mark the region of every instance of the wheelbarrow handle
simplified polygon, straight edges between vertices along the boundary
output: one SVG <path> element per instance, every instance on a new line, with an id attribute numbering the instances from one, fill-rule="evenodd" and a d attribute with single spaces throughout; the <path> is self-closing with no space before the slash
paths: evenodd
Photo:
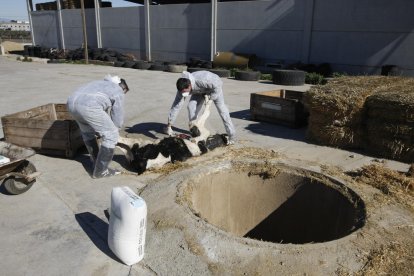
<path id="1" fill-rule="evenodd" d="M 21 178 L 25 180 L 27 182 L 32 182 L 37 177 L 41 175 L 41 172 L 34 172 L 28 175 L 17 172 L 10 172 L 2 177 L 2 178 L 6 178 L 12 176 L 16 177 L 17 178 Z"/>

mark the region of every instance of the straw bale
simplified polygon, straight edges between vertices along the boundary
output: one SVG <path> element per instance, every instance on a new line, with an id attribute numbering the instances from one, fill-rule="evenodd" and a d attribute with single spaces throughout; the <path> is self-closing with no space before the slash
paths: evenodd
<path id="1" fill-rule="evenodd" d="M 410 166 L 409 170 L 408 168 L 407 176 L 412 177 L 414 177 L 414 164 L 413 162 Z"/>
<path id="2" fill-rule="evenodd" d="M 404 81 L 403 82 L 406 86 L 397 85 L 391 88 L 392 90 L 387 91 L 383 91 L 367 98 L 366 104 L 368 112 L 368 117 L 384 120 L 388 122 L 399 123 L 414 123 L 414 78 L 412 82 Z"/>
<path id="3" fill-rule="evenodd" d="M 367 98 L 366 104 L 368 120 L 367 121 L 367 150 L 373 154 L 406 162 L 412 162 L 414 159 L 414 78 L 398 78 L 399 82 L 382 89 L 377 93 Z"/>
<path id="4" fill-rule="evenodd" d="M 363 143 L 362 137 L 364 132 L 361 128 L 343 126 L 323 125 L 316 123 L 316 127 L 313 121 L 310 121 L 308 124 L 307 139 L 315 142 L 319 144 L 336 147 L 345 148 L 356 148 L 360 147 Z"/>
<path id="5" fill-rule="evenodd" d="M 358 110 L 363 107 L 366 97 L 372 94 L 372 90 L 377 87 L 373 85 L 362 86 L 361 83 L 368 82 L 373 83 L 374 81 L 367 77 L 339 77 L 341 78 L 336 78 L 330 81 L 325 85 L 321 85 L 312 87 L 309 92 L 304 94 L 304 101 L 310 112 L 315 113 L 323 112 L 327 114 L 336 116 L 338 118 L 344 117 L 342 115 L 352 114 L 354 110 Z"/>
<path id="6" fill-rule="evenodd" d="M 408 143 L 402 140 L 398 139 L 394 139 L 384 138 L 377 134 L 374 133 L 368 136 L 368 140 L 366 150 L 373 155 L 398 160 L 405 162 L 412 162 L 414 159 L 414 148 L 413 143 Z"/>
<path id="7" fill-rule="evenodd" d="M 398 139 L 406 143 L 410 144 L 414 142 L 414 123 L 408 124 L 397 124 L 388 122 L 382 120 L 369 118 L 367 121 L 367 132 L 368 136 L 373 138 L 380 137 L 386 139 L 392 140 L 394 139 Z"/>
<path id="8" fill-rule="evenodd" d="M 330 80 L 325 86 L 313 86 L 309 92 L 305 93 L 304 102 L 309 112 L 307 138 L 313 142 L 320 144 L 345 148 L 365 148 L 370 140 L 370 152 L 374 152 L 378 155 L 384 156 L 381 152 L 383 145 L 386 156 L 401 160 L 405 160 L 410 157 L 413 146 L 414 106 L 414 79 L 401 77 L 371 76 L 360 76 L 356 77 L 341 77 Z M 367 127 L 367 119 L 369 122 Z"/>
<path id="9" fill-rule="evenodd" d="M 388 78 L 380 77 L 370 77 L 362 76 L 360 77 L 345 77 L 335 78 L 323 86 L 316 86 L 311 88 L 309 92 L 305 94 L 304 102 L 308 110 L 310 115 L 308 120 L 309 124 L 307 134 L 308 139 L 319 144 L 342 147 L 340 148 L 362 148 L 364 139 L 363 136 L 362 125 L 365 115 L 364 105 L 366 98 L 372 94 L 382 86 L 386 85 Z"/>

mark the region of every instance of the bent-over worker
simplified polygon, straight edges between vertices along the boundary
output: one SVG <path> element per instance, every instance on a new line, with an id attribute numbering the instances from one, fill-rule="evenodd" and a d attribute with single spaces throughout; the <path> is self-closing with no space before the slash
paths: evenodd
<path id="1" fill-rule="evenodd" d="M 124 79 L 121 79 L 117 76 L 113 76 L 107 75 L 104 79 L 91 82 L 79 88 L 68 98 L 67 105 L 70 113 L 79 125 L 82 137 L 90 156 L 93 166 L 92 178 L 98 178 L 112 176 L 121 173 L 117 170 L 107 168 L 113 157 L 115 148 L 118 141 L 119 131 L 123 124 L 124 118 L 124 98 L 129 89 Z M 97 134 L 101 139 L 101 145 L 99 148 L 96 140 Z"/>
<path id="2" fill-rule="evenodd" d="M 205 95 L 208 95 L 215 105 L 222 120 L 229 139 L 229 144 L 234 144 L 235 134 L 235 129 L 230 117 L 229 111 L 224 102 L 224 99 L 222 87 L 223 83 L 219 76 L 208 71 L 199 71 L 192 73 L 184 71 L 176 83 L 177 91 L 176 96 L 169 113 L 167 126 L 165 128 L 165 133 L 169 135 L 173 135 L 172 126 L 177 116 L 185 101 L 185 98 L 191 95 L 187 108 L 188 110 L 189 124 L 191 129 L 192 124 L 197 118 L 201 110 L 205 100 Z"/>

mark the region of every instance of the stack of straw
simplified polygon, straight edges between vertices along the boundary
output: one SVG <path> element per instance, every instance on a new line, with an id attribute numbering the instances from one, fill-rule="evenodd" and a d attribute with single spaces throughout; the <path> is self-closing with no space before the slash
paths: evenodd
<path id="1" fill-rule="evenodd" d="M 324 86 L 315 86 L 305 95 L 304 102 L 310 114 L 307 138 L 314 143 L 330 146 L 349 149 L 364 149 L 378 156 L 410 162 L 414 159 L 414 78 L 375 76 L 359 76 L 357 77 L 346 77 L 334 78 Z"/>
<path id="2" fill-rule="evenodd" d="M 396 159 L 406 162 L 414 162 L 414 78 L 396 78 L 400 81 L 391 84 L 386 88 L 371 96 L 367 100 L 366 105 L 368 118 L 367 119 L 367 143 L 366 150 L 375 155 L 380 155 L 387 158 Z"/>

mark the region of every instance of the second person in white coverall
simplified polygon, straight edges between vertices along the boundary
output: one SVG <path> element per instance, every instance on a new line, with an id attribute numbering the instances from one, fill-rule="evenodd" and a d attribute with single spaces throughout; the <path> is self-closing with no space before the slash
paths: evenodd
<path id="1" fill-rule="evenodd" d="M 204 95 L 209 95 L 210 98 L 214 103 L 220 115 L 229 138 L 229 144 L 233 144 L 235 137 L 235 129 L 230 117 L 229 111 L 224 102 L 224 99 L 222 87 L 223 83 L 219 76 L 208 71 L 199 71 L 192 73 L 184 71 L 181 77 L 176 82 L 177 90 L 176 96 L 169 113 L 167 125 L 165 129 L 166 134 L 173 135 L 172 126 L 177 116 L 185 101 L 185 98 L 191 95 L 187 108 L 188 110 L 188 115 L 191 128 L 191 123 L 196 120 L 201 110 L 205 100 Z"/>

